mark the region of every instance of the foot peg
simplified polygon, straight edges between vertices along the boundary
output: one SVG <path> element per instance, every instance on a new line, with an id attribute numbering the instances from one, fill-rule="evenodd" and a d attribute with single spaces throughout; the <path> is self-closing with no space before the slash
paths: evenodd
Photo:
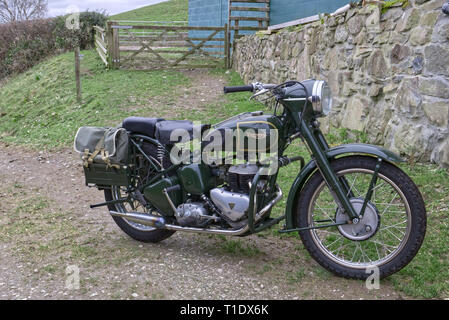
<path id="1" fill-rule="evenodd" d="M 113 200 L 101 203 L 90 205 L 91 210 L 92 209 L 100 207 L 107 206 L 110 204 L 114 204 L 123 203 L 129 201 L 126 199 L 116 199 L 118 200 Z"/>

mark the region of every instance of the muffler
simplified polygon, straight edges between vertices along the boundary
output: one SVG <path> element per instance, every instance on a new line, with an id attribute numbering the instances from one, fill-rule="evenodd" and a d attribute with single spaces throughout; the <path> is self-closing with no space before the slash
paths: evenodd
<path id="1" fill-rule="evenodd" d="M 160 229 L 161 229 L 165 228 L 166 222 L 165 224 L 165 219 L 162 217 L 149 214 L 138 213 L 136 212 L 131 212 L 123 213 L 115 211 L 109 211 L 112 216 L 119 217 L 147 226 L 154 227 Z"/>

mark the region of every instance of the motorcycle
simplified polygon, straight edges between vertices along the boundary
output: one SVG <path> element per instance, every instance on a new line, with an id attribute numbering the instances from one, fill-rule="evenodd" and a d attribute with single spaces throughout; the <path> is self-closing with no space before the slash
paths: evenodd
<path id="1" fill-rule="evenodd" d="M 356 143 L 330 147 L 320 129 L 319 118 L 329 115 L 332 105 L 332 95 L 329 85 L 324 81 L 311 79 L 300 82 L 290 81 L 277 85 L 257 83 L 244 86 L 224 87 L 224 93 L 253 92 L 253 99 L 265 94 L 275 102 L 274 113 L 268 114 L 261 111 L 243 113 L 214 125 L 206 125 L 185 121 L 135 117 L 126 118 L 119 128 L 81 128 L 75 140 L 75 149 L 82 154 L 86 184 L 104 191 L 105 201 L 90 208 L 106 206 L 115 223 L 128 235 L 138 241 L 155 243 L 167 238 L 177 231 L 235 236 L 246 236 L 263 231 L 284 221 L 280 233 L 297 233 L 311 256 L 323 267 L 338 276 L 365 280 L 376 267 L 381 279 L 403 269 L 416 255 L 424 239 L 426 228 L 426 210 L 422 195 L 412 180 L 396 165 L 404 160 L 390 151 L 378 146 Z M 296 161 L 300 162 L 300 170 L 289 191 L 284 212 L 280 217 L 271 217 L 272 209 L 284 196 L 277 183 L 278 171 Z M 306 165 L 304 157 L 283 155 L 295 139 L 301 139 L 311 153 L 311 159 Z"/>

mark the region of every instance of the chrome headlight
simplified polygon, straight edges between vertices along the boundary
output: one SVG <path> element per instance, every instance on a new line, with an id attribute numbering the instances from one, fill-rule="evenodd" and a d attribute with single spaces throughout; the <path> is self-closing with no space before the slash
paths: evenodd
<path id="1" fill-rule="evenodd" d="M 317 115 L 323 116 L 327 116 L 330 112 L 332 107 L 332 94 L 330 86 L 324 81 L 316 81 L 313 86 L 312 95 L 310 99 L 312 103 L 313 109 Z"/>

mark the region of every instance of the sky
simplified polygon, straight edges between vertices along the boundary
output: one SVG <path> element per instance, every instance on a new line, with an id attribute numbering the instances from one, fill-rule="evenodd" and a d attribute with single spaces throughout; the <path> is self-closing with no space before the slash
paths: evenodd
<path id="1" fill-rule="evenodd" d="M 162 2 L 167 0 L 96 0 L 90 0 L 86 1 L 78 0 L 48 0 L 48 16 L 53 17 L 59 15 L 63 15 L 69 13 L 75 12 L 74 7 L 79 8 L 79 11 L 84 11 L 88 9 L 92 11 L 105 9 L 109 15 L 113 15 L 119 13 L 124 12 L 157 3 Z"/>

